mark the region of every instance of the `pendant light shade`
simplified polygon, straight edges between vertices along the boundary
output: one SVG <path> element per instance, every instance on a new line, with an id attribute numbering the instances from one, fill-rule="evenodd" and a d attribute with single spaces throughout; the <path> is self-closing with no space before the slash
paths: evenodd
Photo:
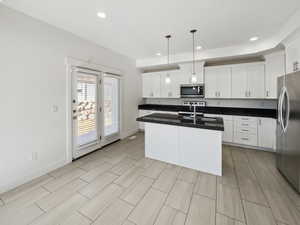
<path id="1" fill-rule="evenodd" d="M 165 37 L 167 40 L 167 63 L 169 66 L 170 62 L 170 54 L 169 49 L 170 51 L 170 45 L 169 47 L 171 35 L 166 35 Z M 165 79 L 165 83 L 167 84 L 170 84 L 171 82 L 171 80 L 169 72 L 168 71 Z"/>
<path id="2" fill-rule="evenodd" d="M 190 33 L 192 33 L 192 42 L 193 40 L 192 44 L 193 46 L 192 45 L 193 49 L 193 58 L 192 71 L 191 82 L 193 83 L 197 83 L 197 79 L 195 69 L 195 33 L 198 31 L 195 29 L 191 30 Z"/>

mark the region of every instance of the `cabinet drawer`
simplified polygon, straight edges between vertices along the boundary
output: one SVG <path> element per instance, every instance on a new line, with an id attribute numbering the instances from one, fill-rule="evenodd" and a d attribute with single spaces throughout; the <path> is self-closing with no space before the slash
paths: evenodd
<path id="1" fill-rule="evenodd" d="M 254 122 L 252 123 L 256 122 L 257 123 L 258 118 L 254 117 L 244 116 L 234 116 L 234 119 L 237 121 L 250 122 Z"/>
<path id="2" fill-rule="evenodd" d="M 249 117 L 238 117 L 234 119 L 235 123 L 235 128 L 241 127 L 244 128 L 253 128 L 257 129 L 257 126 L 258 122 L 257 118 Z"/>
<path id="3" fill-rule="evenodd" d="M 235 132 L 238 133 L 244 133 L 257 135 L 257 128 L 251 127 L 241 127 L 238 126 L 235 128 Z"/>
<path id="4" fill-rule="evenodd" d="M 258 135 L 244 133 L 238 132 L 240 133 L 235 133 L 234 136 L 234 143 L 246 145 L 257 146 L 257 141 L 258 143 L 257 136 Z"/>

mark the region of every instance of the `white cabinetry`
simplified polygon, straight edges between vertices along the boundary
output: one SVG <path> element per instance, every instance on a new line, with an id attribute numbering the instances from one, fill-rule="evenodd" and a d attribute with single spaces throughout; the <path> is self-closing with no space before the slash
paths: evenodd
<path id="1" fill-rule="evenodd" d="M 224 122 L 224 130 L 222 136 L 222 141 L 228 144 L 246 145 L 270 150 L 275 151 L 276 149 L 276 119 L 270 118 L 254 117 L 238 116 L 215 114 L 205 114 L 206 117 L 222 117 Z M 139 110 L 139 117 L 154 113 L 160 113 L 177 114 L 177 112 L 163 111 L 143 110 Z M 139 121 L 139 126 L 140 130 L 144 130 L 144 123 Z"/>
<path id="2" fill-rule="evenodd" d="M 257 135 L 257 121 L 258 119 L 254 117 L 245 117 L 235 116 L 234 119 L 234 138 L 233 142 L 239 144 L 254 146 L 258 146 Z"/>
<path id="3" fill-rule="evenodd" d="M 160 85 L 161 89 L 161 93 L 160 97 L 163 98 L 180 98 L 180 85 L 182 78 L 182 76 L 179 71 L 169 71 L 167 72 L 161 73 L 161 83 Z"/>
<path id="4" fill-rule="evenodd" d="M 246 64 L 236 65 L 232 66 L 232 98 L 264 98 L 265 88 L 265 68 L 264 63 L 250 63 Z"/>
<path id="5" fill-rule="evenodd" d="M 145 123 L 145 156 L 151 158 L 163 161 L 177 165 L 220 176 L 222 175 L 222 146 L 221 133 L 220 131 L 204 129 L 184 127 L 153 123 Z"/>
<path id="6" fill-rule="evenodd" d="M 259 118 L 258 121 L 258 143 L 259 147 L 271 149 L 275 150 L 276 148 L 276 120 L 271 118 Z"/>
<path id="7" fill-rule="evenodd" d="M 194 64 L 190 63 L 179 64 L 180 70 L 181 75 L 183 75 L 182 77 L 183 79 L 181 80 L 182 84 L 188 84 L 199 83 L 203 83 L 203 69 L 204 63 L 202 62 L 196 62 L 195 65 L 195 75 L 194 79 L 192 75 L 193 69 L 193 65 Z"/>
<path id="8" fill-rule="evenodd" d="M 265 94 L 265 98 L 272 99 L 276 99 L 277 97 L 277 78 L 285 74 L 285 56 L 284 52 L 279 52 L 264 56 L 266 60 L 265 64 L 266 68 L 265 75 L 265 88 L 266 86 Z"/>
<path id="9" fill-rule="evenodd" d="M 205 74 L 205 97 L 208 98 L 231 98 L 231 68 L 222 66 L 223 67 L 206 67 L 204 72 Z"/>
<path id="10" fill-rule="evenodd" d="M 161 83 L 161 73 L 146 73 L 142 75 L 143 77 L 142 81 L 143 85 L 143 97 L 148 98 L 159 98 L 161 89 L 160 87 Z"/>

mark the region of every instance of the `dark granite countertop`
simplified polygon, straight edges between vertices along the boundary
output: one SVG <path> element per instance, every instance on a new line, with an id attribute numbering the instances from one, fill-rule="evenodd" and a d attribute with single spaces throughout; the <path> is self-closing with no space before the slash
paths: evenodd
<path id="1" fill-rule="evenodd" d="M 273 118 L 277 118 L 277 110 L 275 109 L 252 108 L 248 108 L 228 107 L 215 107 L 207 106 L 205 107 L 197 107 L 197 112 L 200 112 L 208 114 L 215 114 L 228 115 L 243 116 L 262 117 Z M 191 112 L 190 108 L 189 106 L 179 105 L 170 105 L 150 104 L 143 104 L 138 106 L 138 109 L 143 110 L 163 111 L 178 112 L 180 111 Z"/>
<path id="2" fill-rule="evenodd" d="M 196 121 L 194 124 L 194 120 L 187 117 L 171 114 L 163 113 L 154 113 L 149 115 L 137 118 L 137 121 L 142 122 L 156 123 L 163 124 L 179 126 L 187 127 L 198 128 L 213 130 L 224 131 L 224 123 L 222 118 L 218 117 L 204 117 L 198 116 Z"/>

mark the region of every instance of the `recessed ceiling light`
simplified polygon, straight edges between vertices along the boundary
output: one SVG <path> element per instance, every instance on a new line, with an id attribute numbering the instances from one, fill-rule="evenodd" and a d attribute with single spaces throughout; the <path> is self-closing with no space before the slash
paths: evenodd
<path id="1" fill-rule="evenodd" d="M 158 56 L 161 56 L 161 53 L 159 52 L 155 54 Z"/>
<path id="2" fill-rule="evenodd" d="M 98 12 L 97 15 L 99 18 L 105 19 L 106 17 L 106 13 L 102 12 Z"/>
<path id="3" fill-rule="evenodd" d="M 197 50 L 201 50 L 202 48 L 202 46 L 197 46 L 196 48 Z"/>
<path id="4" fill-rule="evenodd" d="M 252 37 L 248 40 L 250 40 L 252 42 L 256 41 L 260 38 L 256 36 Z"/>

